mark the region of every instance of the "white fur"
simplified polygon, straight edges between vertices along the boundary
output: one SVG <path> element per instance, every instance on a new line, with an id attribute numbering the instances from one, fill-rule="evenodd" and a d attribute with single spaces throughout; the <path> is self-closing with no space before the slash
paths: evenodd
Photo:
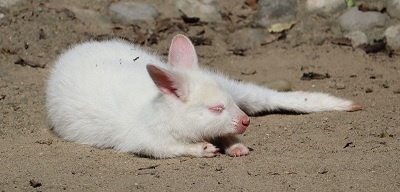
<path id="1" fill-rule="evenodd" d="M 355 111 L 361 109 L 361 107 L 351 101 L 335 97 L 325 93 L 296 91 L 297 92 L 280 92 L 255 85 L 251 83 L 237 82 L 220 75 L 214 75 L 214 77 L 231 95 L 238 106 L 249 115 L 255 115 L 264 112 L 279 111 L 279 110 L 296 112 L 301 113 L 310 113 L 326 111 Z"/>
<path id="2" fill-rule="evenodd" d="M 51 72 L 47 90 L 47 105 L 49 117 L 53 130 L 65 139 L 102 148 L 111 147 L 121 151 L 160 158 L 173 157 L 182 155 L 201 156 L 213 156 L 218 149 L 205 141 L 222 136 L 232 135 L 238 132 L 236 129 L 244 118 L 248 118 L 235 104 L 231 97 L 212 77 L 207 71 L 198 69 L 197 60 L 182 67 L 169 67 L 158 58 L 142 50 L 136 46 L 120 40 L 112 40 L 101 42 L 87 42 L 73 47 L 59 58 Z M 152 64 L 157 69 L 164 71 L 173 82 L 179 98 L 173 94 L 162 94 L 155 84 L 146 69 L 147 64 Z M 226 109 L 220 114 L 211 113 L 209 107 L 221 105 Z M 178 50 L 174 58 L 179 58 L 186 54 L 195 54 L 194 50 Z M 190 43 L 186 37 L 181 36 L 176 39 L 183 39 L 183 43 Z M 156 72 L 153 78 L 159 78 Z"/>
<path id="3" fill-rule="evenodd" d="M 265 111 L 278 110 L 292 110 L 298 112 L 314 112 L 330 110 L 352 110 L 353 102 L 320 93 L 309 93 L 303 92 L 281 93 L 251 84 L 240 83 L 198 67 L 197 58 L 194 48 L 188 38 L 178 34 L 171 43 L 168 65 L 155 56 L 138 47 L 121 40 L 112 40 L 100 42 L 86 42 L 73 47 L 61 56 L 55 64 L 48 81 L 46 101 L 50 123 L 54 131 L 64 139 L 103 148 L 114 148 L 120 151 L 159 158 L 164 158 L 184 155 L 188 156 L 207 157 L 214 156 L 219 149 L 209 142 L 218 143 L 230 156 L 238 156 L 247 155 L 249 151 L 234 135 L 243 132 L 248 124 L 248 117 L 241 109 L 248 114 L 255 114 Z"/>

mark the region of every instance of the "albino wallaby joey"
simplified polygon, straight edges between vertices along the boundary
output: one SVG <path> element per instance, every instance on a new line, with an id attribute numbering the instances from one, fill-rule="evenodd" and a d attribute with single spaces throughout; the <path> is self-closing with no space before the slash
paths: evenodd
<path id="1" fill-rule="evenodd" d="M 250 151 L 234 135 L 244 133 L 250 122 L 248 115 L 253 115 L 264 111 L 283 110 L 305 113 L 334 110 L 356 111 L 362 107 L 350 101 L 319 93 L 297 92 L 279 92 L 248 83 L 238 82 L 200 67 L 194 47 L 188 38 L 182 35 L 177 35 L 173 39 L 170 47 L 167 64 L 157 57 L 130 43 L 117 39 L 99 42 L 91 41 L 76 45 L 62 55 L 55 64 L 48 81 L 46 101 L 50 123 L 54 131 L 67 140 L 103 148 L 113 148 L 119 151 L 157 158 L 166 158 L 180 156 L 213 157 L 221 147 L 226 154 L 237 157 L 247 155 Z"/>

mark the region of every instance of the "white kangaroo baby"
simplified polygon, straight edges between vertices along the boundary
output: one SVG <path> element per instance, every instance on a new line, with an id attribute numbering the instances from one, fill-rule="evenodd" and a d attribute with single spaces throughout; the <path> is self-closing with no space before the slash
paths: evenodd
<path id="1" fill-rule="evenodd" d="M 103 148 L 113 148 L 120 151 L 157 158 L 166 158 L 180 156 L 213 157 L 222 148 L 225 153 L 231 156 L 243 156 L 249 154 L 249 149 L 238 141 L 235 135 L 243 133 L 250 123 L 249 115 L 275 110 L 287 110 L 304 113 L 334 110 L 356 111 L 362 107 L 352 102 L 321 93 L 293 92 L 284 93 L 271 90 L 253 84 L 237 82 L 199 67 L 196 53 L 193 45 L 188 38 L 182 35 L 178 35 L 173 38 L 169 52 L 167 65 L 161 59 L 127 42 L 117 39 L 99 42 L 87 42 L 73 47 L 59 58 L 51 72 L 48 82 L 46 101 L 50 123 L 54 131 L 64 139 Z"/>

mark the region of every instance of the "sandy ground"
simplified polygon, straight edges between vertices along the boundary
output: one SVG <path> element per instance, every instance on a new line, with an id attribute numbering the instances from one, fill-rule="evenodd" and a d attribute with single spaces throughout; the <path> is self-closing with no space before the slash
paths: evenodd
<path id="1" fill-rule="evenodd" d="M 91 26 L 70 18 L 57 4 L 44 1 L 22 5 L 13 12 L 13 18 L 0 20 L 0 191 L 7 191 L 163 191 L 371 191 L 400 191 L 400 185 L 400 83 L 399 56 L 390 57 L 383 53 L 368 55 L 352 48 L 326 44 L 320 46 L 304 45 L 292 47 L 279 42 L 249 50 L 244 57 L 230 54 L 222 41 L 223 37 L 206 26 L 193 26 L 186 34 L 194 34 L 203 29 L 213 40 L 213 46 L 197 46 L 200 63 L 214 69 L 222 71 L 233 78 L 262 84 L 283 78 L 292 82 L 294 90 L 319 91 L 354 100 L 364 106 L 364 110 L 356 112 L 327 112 L 303 115 L 272 114 L 253 118 L 247 132 L 239 138 L 253 150 L 247 157 L 233 158 L 221 154 L 214 158 L 193 158 L 185 157 L 157 160 L 138 157 L 132 154 L 120 153 L 111 149 L 101 150 L 92 147 L 64 141 L 49 130 L 45 108 L 45 85 L 46 77 L 54 59 L 71 44 L 105 34 L 136 38 L 131 26 L 123 26 L 112 31 Z M 158 43 L 147 47 L 162 54 L 166 52 L 172 36 L 181 31 L 161 35 Z M 305 81 L 299 79 L 304 72 L 330 73 L 330 79 Z M 31 67 L 14 63 L 23 63 L 37 67 Z"/>

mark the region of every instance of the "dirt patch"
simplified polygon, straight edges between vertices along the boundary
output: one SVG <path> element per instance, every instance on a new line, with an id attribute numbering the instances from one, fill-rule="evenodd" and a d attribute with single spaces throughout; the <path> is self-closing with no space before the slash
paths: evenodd
<path id="1" fill-rule="evenodd" d="M 177 21 L 173 18 L 164 23 L 166 29 L 155 36 L 135 33 L 135 26 L 117 26 L 113 29 L 100 28 L 83 23 L 73 17 L 69 11 L 56 7 L 56 3 L 43 0 L 26 3 L 13 10 L 13 16 L 0 20 L 0 122 L 0 189 L 4 191 L 26 190 L 35 191 L 86 191 L 131 191 L 135 190 L 154 191 L 379 191 L 398 191 L 400 187 L 400 115 L 400 68 L 399 57 L 389 57 L 386 53 L 367 54 L 363 51 L 328 43 L 317 46 L 304 44 L 293 47 L 279 41 L 275 43 L 250 49 L 244 54 L 233 54 L 223 42 L 224 37 L 207 25 L 194 25 L 178 21 L 173 27 L 166 26 Z M 166 53 L 171 39 L 177 32 L 198 38 L 197 50 L 201 64 L 210 68 L 221 71 L 235 79 L 266 85 L 270 81 L 284 79 L 291 82 L 294 90 L 320 91 L 356 101 L 364 106 L 364 110 L 352 113 L 342 112 L 328 112 L 305 115 L 272 114 L 253 118 L 249 129 L 241 138 L 244 144 L 253 149 L 249 156 L 236 158 L 220 155 L 214 158 L 179 158 L 159 160 L 138 157 L 131 154 L 117 152 L 111 149 L 103 150 L 62 140 L 48 129 L 45 107 L 45 83 L 48 72 L 57 56 L 72 44 L 107 34 L 118 36 L 142 43 L 145 47 L 162 55 Z M 301 80 L 303 74 L 329 74 L 329 78 Z M 98 8 L 99 12 L 104 12 L 103 8 Z"/>

